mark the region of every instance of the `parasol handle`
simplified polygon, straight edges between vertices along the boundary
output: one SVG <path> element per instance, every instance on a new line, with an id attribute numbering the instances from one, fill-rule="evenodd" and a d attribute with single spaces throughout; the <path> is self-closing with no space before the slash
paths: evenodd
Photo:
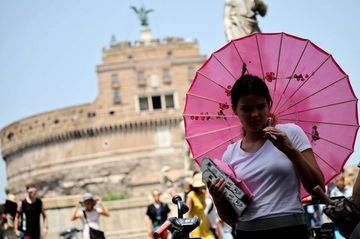
<path id="1" fill-rule="evenodd" d="M 325 193 L 319 185 L 318 185 L 313 189 L 316 194 L 320 199 L 322 201 L 327 205 L 331 205 L 333 203 L 332 201 Z"/>

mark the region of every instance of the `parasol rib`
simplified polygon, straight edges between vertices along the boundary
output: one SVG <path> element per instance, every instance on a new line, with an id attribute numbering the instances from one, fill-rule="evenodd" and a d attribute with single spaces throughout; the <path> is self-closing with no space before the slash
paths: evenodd
<path id="1" fill-rule="evenodd" d="M 279 69 L 280 61 L 282 49 L 283 39 L 284 34 L 282 31 L 280 39 L 279 51 L 278 56 L 278 62 L 276 70 L 276 79 L 273 94 L 272 98 L 274 99 L 275 97 L 275 92 L 277 91 L 277 87 L 279 76 L 278 77 Z"/>
<path id="2" fill-rule="evenodd" d="M 197 73 L 201 75 L 216 85 L 217 85 L 224 89 L 225 91 L 226 88 L 220 84 L 218 83 L 214 80 L 207 76 L 201 72 L 198 71 Z"/>
<path id="3" fill-rule="evenodd" d="M 186 94 L 197 98 L 202 99 L 213 102 L 225 104 L 226 103 L 222 102 L 212 99 L 205 97 L 195 94 L 191 93 L 188 93 Z M 231 106 L 231 104 L 227 104 L 225 105 Z"/>
<path id="4" fill-rule="evenodd" d="M 327 55 L 329 56 L 321 63 L 305 81 L 293 92 L 291 96 L 289 96 L 287 100 L 280 106 L 279 111 L 289 100 L 290 99 L 307 83 L 320 68 L 325 64 L 327 60 L 331 58 L 331 55 Z M 287 87 L 290 83 L 290 81 L 294 79 L 294 78 L 291 77 L 287 85 Z M 286 88 L 285 88 L 283 92 L 287 91 L 286 90 Z M 281 99 L 280 99 L 278 103 L 282 102 L 281 101 Z M 292 75 L 293 75 L 295 71 L 294 71 Z M 307 43 L 306 47 L 308 45 Z M 297 66 L 295 69 L 296 70 Z"/>
<path id="5" fill-rule="evenodd" d="M 353 102 L 356 103 L 357 101 L 357 99 L 352 99 L 354 100 L 350 100 L 337 103 L 330 104 L 316 107 L 310 108 L 305 110 L 297 111 L 289 113 L 283 114 L 284 110 L 283 112 L 276 112 L 276 114 L 279 118 L 283 118 L 283 117 L 300 113 L 308 112 L 314 110 L 326 108 L 333 106 L 335 106 L 349 103 Z M 289 107 L 288 109 L 292 108 L 293 107 Z"/>
<path id="6" fill-rule="evenodd" d="M 315 152 L 313 152 L 315 156 L 327 165 L 329 166 L 329 168 L 333 169 L 336 173 L 337 171 L 337 174 L 341 173 L 332 166 L 324 159 L 319 155 Z"/>
<path id="7" fill-rule="evenodd" d="M 323 124 L 329 125 L 342 126 L 348 126 L 352 127 L 359 128 L 359 125 L 357 124 L 345 124 L 329 122 L 310 121 L 310 120 L 293 119 L 282 118 L 282 120 L 286 121 L 299 122 L 309 123 L 320 124 L 318 123 Z"/>
<path id="8" fill-rule="evenodd" d="M 188 117 L 194 116 L 205 117 L 211 117 L 226 118 L 239 118 L 235 115 L 225 115 L 225 116 L 217 114 L 216 115 L 214 114 L 209 114 L 203 115 L 205 114 L 194 113 L 196 114 L 183 114 L 183 116 Z"/>
<path id="9" fill-rule="evenodd" d="M 283 112 L 293 107 L 315 95 L 322 91 L 323 91 L 332 86 L 345 79 L 345 81 L 348 77 L 346 74 L 345 76 L 337 80 L 332 83 L 321 89 L 300 100 L 299 100 L 294 104 L 285 109 L 284 108 L 281 112 L 277 112 L 279 113 Z M 289 98 L 289 99 L 293 96 L 294 96 L 295 93 L 293 93 Z M 288 100 L 287 101 L 283 103 L 283 107 L 285 105 Z M 304 85 L 300 86 L 301 87 Z M 282 107 L 279 109 L 280 110 Z"/>
<path id="10" fill-rule="evenodd" d="M 257 50 L 258 50 L 258 54 L 260 62 L 261 69 L 262 75 L 261 77 L 264 78 L 264 72 L 262 60 L 261 55 L 261 53 L 258 41 L 258 35 L 255 35 Z"/>
<path id="11" fill-rule="evenodd" d="M 190 136 L 187 136 L 186 139 L 189 139 L 198 137 L 207 135 L 220 132 L 223 131 L 225 131 L 231 129 L 236 128 L 241 126 L 241 124 L 237 124 L 239 125 L 235 125 L 223 128 L 217 130 L 209 131 L 203 133 Z"/>
<path id="12" fill-rule="evenodd" d="M 307 42 L 297 62 L 293 71 L 293 72 L 290 77 L 288 82 L 284 88 L 283 92 L 286 92 L 287 89 L 295 72 L 296 72 L 296 70 L 303 56 L 308 45 L 310 41 L 308 39 Z M 277 110 L 282 99 L 282 94 L 281 96 L 275 107 L 275 110 Z M 285 103 L 287 102 L 286 100 Z M 279 65 L 279 62 L 278 63 Z"/>
<path id="13" fill-rule="evenodd" d="M 231 41 L 237 53 L 241 60 L 243 66 L 245 64 L 246 65 L 239 51 L 234 42 L 234 40 Z M 247 69 L 246 70 L 247 72 Z"/>
<path id="14" fill-rule="evenodd" d="M 236 82 L 237 79 L 227 67 L 216 57 L 216 54 L 215 56 L 213 52 L 212 56 L 223 66 L 223 68 L 227 70 L 228 72 L 234 79 Z"/>
<path id="15" fill-rule="evenodd" d="M 193 158 L 196 159 L 205 155 L 211 151 L 225 144 L 228 144 L 228 142 L 232 142 L 232 140 L 236 138 L 241 136 L 242 134 L 243 133 L 239 133 L 239 134 L 232 137 L 220 144 L 216 145 L 208 150 L 204 151 L 206 152 L 201 153 L 195 157 Z"/>

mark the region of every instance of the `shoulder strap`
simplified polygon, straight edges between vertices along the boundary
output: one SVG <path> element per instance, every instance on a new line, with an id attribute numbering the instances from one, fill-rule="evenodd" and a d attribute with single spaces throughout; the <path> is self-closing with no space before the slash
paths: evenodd
<path id="1" fill-rule="evenodd" d="M 87 216 L 85 210 L 83 210 L 83 212 L 86 223 L 88 223 Z"/>
<path id="2" fill-rule="evenodd" d="M 209 215 L 211 211 L 212 211 L 214 207 L 214 203 L 211 198 L 211 204 L 210 208 L 208 212 Z"/>

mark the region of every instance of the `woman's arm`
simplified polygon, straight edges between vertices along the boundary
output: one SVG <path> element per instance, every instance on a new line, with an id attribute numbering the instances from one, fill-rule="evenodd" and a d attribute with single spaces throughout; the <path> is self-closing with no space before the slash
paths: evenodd
<path id="1" fill-rule="evenodd" d="M 288 155 L 289 158 L 292 162 L 294 166 L 296 172 L 306 191 L 310 194 L 314 194 L 314 189 L 318 184 L 325 192 L 325 183 L 324 176 L 317 163 L 314 156 L 312 149 L 307 149 L 301 153 L 297 150 L 295 150 Z"/>
<path id="2" fill-rule="evenodd" d="M 360 173 L 359 173 L 356 179 L 353 187 L 353 191 L 352 196 L 355 203 L 358 208 L 360 208 Z"/>
<path id="3" fill-rule="evenodd" d="M 100 206 L 102 210 L 100 213 L 102 215 L 109 217 L 110 215 L 110 214 L 106 206 L 103 204 L 101 199 L 99 198 L 95 198 L 96 201 Z"/>
<path id="4" fill-rule="evenodd" d="M 79 205 L 80 205 L 82 201 L 80 199 L 76 205 L 74 210 L 70 218 L 71 221 L 73 221 L 80 217 L 80 215 L 78 213 Z"/>
<path id="5" fill-rule="evenodd" d="M 189 194 L 186 199 L 186 204 L 189 209 L 185 215 L 185 218 L 189 218 L 191 214 L 192 206 L 192 202 L 193 204 L 191 197 L 189 197 Z"/>
<path id="6" fill-rule="evenodd" d="M 43 202 L 42 204 L 41 213 L 43 217 L 43 227 L 44 225 L 43 232 L 43 236 L 45 237 L 47 235 L 48 231 L 48 219 L 45 211 L 44 204 Z"/>
<path id="7" fill-rule="evenodd" d="M 153 227 L 152 222 L 149 216 L 147 214 L 145 217 L 145 221 L 147 228 L 149 236 L 152 236 L 152 229 Z"/>
<path id="8" fill-rule="evenodd" d="M 18 202 L 17 206 L 17 210 L 14 221 L 14 225 L 18 225 L 19 223 L 19 214 L 22 213 L 22 202 L 20 202 L 22 201 Z M 19 237 L 20 233 L 17 226 L 14 226 L 14 231 L 17 237 Z"/>

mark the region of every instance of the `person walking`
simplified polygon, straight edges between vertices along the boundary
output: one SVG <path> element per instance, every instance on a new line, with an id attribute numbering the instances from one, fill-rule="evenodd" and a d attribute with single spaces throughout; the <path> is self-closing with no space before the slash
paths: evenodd
<path id="1" fill-rule="evenodd" d="M 332 189 L 330 193 L 330 197 L 339 197 L 341 196 L 348 197 L 352 196 L 353 190 L 353 186 L 345 184 L 345 178 L 344 174 L 339 174 L 339 175 L 335 177 L 334 182 L 336 186 Z"/>
<path id="2" fill-rule="evenodd" d="M 42 235 L 45 237 L 48 231 L 48 221 L 42 200 L 36 197 L 37 188 L 36 188 L 35 184 L 28 184 L 26 187 L 27 191 L 27 195 L 25 199 L 17 203 L 17 211 L 15 215 L 14 225 L 14 229 L 15 233 L 19 238 L 21 234 L 23 239 L 39 239 L 41 234 L 40 231 L 40 214 L 43 218 L 43 231 Z M 17 225 L 20 225 L 20 231 L 19 229 Z"/>
<path id="3" fill-rule="evenodd" d="M 218 239 L 233 239 L 232 228 L 232 227 L 227 224 L 219 217 L 217 221 L 217 225 L 216 230 Z"/>
<path id="4" fill-rule="evenodd" d="M 7 197 L 5 203 L 4 211 L 1 218 L 1 227 L 3 230 L 3 238 L 6 239 L 17 239 L 17 237 L 14 230 L 14 220 L 17 208 L 17 204 L 15 195 L 8 192 L 10 191 L 6 190 Z"/>
<path id="5" fill-rule="evenodd" d="M 148 205 L 146 213 L 145 220 L 148 231 L 150 238 L 154 239 L 156 238 L 153 233 L 165 222 L 170 215 L 170 211 L 171 211 L 167 203 L 165 203 L 160 201 L 160 196 L 161 194 L 159 190 L 155 189 L 152 192 L 152 194 L 154 201 L 152 204 Z M 168 231 L 166 231 L 159 235 L 159 238 L 164 239 L 166 239 L 168 235 Z"/>
<path id="6" fill-rule="evenodd" d="M 269 118 L 272 101 L 269 90 L 264 80 L 256 76 L 248 74 L 240 77 L 234 84 L 231 90 L 231 101 L 233 112 L 239 119 L 243 128 L 243 138 L 229 145 L 221 160 L 234 169 L 236 177 L 244 182 L 252 193 L 253 198 L 241 216 L 236 213 L 226 198 L 225 180 L 218 178 L 211 182 L 207 181 L 208 188 L 217 208 L 218 213 L 221 219 L 231 226 L 236 226 L 236 237 L 241 239 L 252 238 L 278 238 L 308 239 L 307 227 L 303 218 L 303 207 L 300 196 L 301 183 L 309 194 L 314 194 L 313 189 L 318 185 L 324 190 L 324 176 L 315 159 L 310 141 L 302 129 L 295 124 L 277 124 L 273 127 Z M 273 122 L 277 120 L 272 118 Z"/>
<path id="7" fill-rule="evenodd" d="M 217 226 L 218 222 L 218 215 L 217 210 L 213 201 L 210 194 L 209 193 L 207 189 L 206 192 L 206 197 L 205 202 L 206 200 L 206 206 L 204 212 L 205 215 L 209 221 L 211 226 L 211 229 L 215 237 L 215 239 L 219 239 L 217 234 L 216 231 Z"/>
<path id="8" fill-rule="evenodd" d="M 89 227 L 98 230 L 100 229 L 99 217 L 102 215 L 107 217 L 111 216 L 106 206 L 104 205 L 99 197 L 94 198 L 92 194 L 90 193 L 85 193 L 83 196 L 83 200 L 79 200 L 75 207 L 75 208 L 71 216 L 70 220 L 73 221 L 79 218 L 80 218 L 83 224 L 83 239 L 90 239 L 90 231 Z M 79 210 L 80 205 L 81 206 L 85 207 L 85 210 Z M 95 205 L 99 205 L 100 207 L 101 208 L 96 207 L 95 209 Z"/>
<path id="9" fill-rule="evenodd" d="M 205 214 L 207 193 L 205 188 L 205 184 L 202 181 L 202 173 L 197 173 L 193 175 L 193 180 L 191 184 L 191 189 L 187 196 L 186 204 L 190 210 L 186 213 L 186 217 L 190 217 L 192 218 L 198 216 L 200 217 L 200 225 L 191 232 L 191 237 L 194 238 L 211 239 L 215 239 L 215 236 L 212 230 L 210 221 Z"/>
<path id="10" fill-rule="evenodd" d="M 360 209 L 360 173 L 358 173 L 357 178 L 356 176 L 355 182 L 353 187 L 352 196 L 354 202 L 358 209 L 359 207 Z M 360 237 L 360 222 L 359 222 L 351 234 L 349 238 L 350 239 L 359 239 Z M 357 165 L 358 168 L 360 168 L 360 161 Z"/>

